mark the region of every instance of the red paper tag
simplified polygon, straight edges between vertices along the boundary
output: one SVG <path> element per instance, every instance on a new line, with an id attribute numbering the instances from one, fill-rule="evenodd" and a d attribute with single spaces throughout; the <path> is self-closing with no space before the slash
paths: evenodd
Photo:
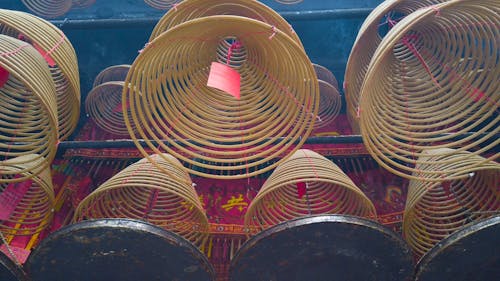
<path id="1" fill-rule="evenodd" d="M 9 247 L 12 252 L 16 258 L 19 263 L 24 264 L 28 257 L 30 253 L 30 251 L 23 248 L 21 248 L 14 246 L 9 245 Z M 11 254 L 4 243 L 0 247 L 0 251 L 4 253 L 5 255 L 11 259 L 12 259 L 12 255 Z"/>
<path id="2" fill-rule="evenodd" d="M 37 43 L 33 42 L 32 46 L 39 52 L 46 61 L 47 63 L 50 67 L 54 67 L 56 64 L 52 57 L 40 47 Z"/>
<path id="3" fill-rule="evenodd" d="M 0 66 L 0 88 L 4 86 L 7 81 L 8 81 L 10 74 L 7 70 Z"/>
<path id="4" fill-rule="evenodd" d="M 230 66 L 215 62 L 212 62 L 207 84 L 207 86 L 215 88 L 223 91 L 235 97 L 235 98 L 240 99 L 240 82 L 241 78 L 239 72 L 230 67 Z"/>
<path id="5" fill-rule="evenodd" d="M 0 220 L 7 220 L 11 215 L 21 200 L 32 185 L 32 180 L 22 182 L 18 183 L 10 183 L 7 187 L 0 195 Z"/>
<path id="6" fill-rule="evenodd" d="M 301 199 L 306 193 L 306 184 L 303 182 L 297 182 L 297 190 L 298 198 Z"/>

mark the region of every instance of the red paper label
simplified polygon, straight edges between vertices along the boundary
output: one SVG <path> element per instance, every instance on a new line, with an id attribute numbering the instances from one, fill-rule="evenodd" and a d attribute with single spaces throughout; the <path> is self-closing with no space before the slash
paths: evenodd
<path id="1" fill-rule="evenodd" d="M 37 43 L 33 42 L 33 46 L 42 56 L 46 61 L 49 66 L 54 67 L 56 64 L 52 57 L 40 47 Z"/>
<path id="2" fill-rule="evenodd" d="M 28 257 L 30 253 L 30 251 L 23 248 L 20 248 L 15 246 L 9 245 L 9 247 L 12 252 L 19 263 L 24 264 Z M 7 248 L 5 244 L 2 244 L 0 247 L 0 251 L 4 253 L 5 255 L 11 259 L 12 259 L 12 255 Z"/>
<path id="3" fill-rule="evenodd" d="M 212 62 L 207 84 L 207 86 L 215 88 L 223 91 L 235 97 L 235 98 L 240 99 L 240 82 L 241 78 L 239 72 L 230 67 L 230 66 L 215 62 Z"/>
<path id="4" fill-rule="evenodd" d="M 297 190 L 298 198 L 301 199 L 306 193 L 306 184 L 303 182 L 297 182 Z"/>
<path id="5" fill-rule="evenodd" d="M 0 195 L 0 220 L 7 220 L 15 209 L 18 204 L 29 189 L 32 184 L 32 180 L 27 181 L 18 183 L 10 183 L 7 187 Z"/>
<path id="6" fill-rule="evenodd" d="M 7 81 L 8 81 L 10 74 L 7 70 L 0 66 L 0 88 L 4 86 Z"/>

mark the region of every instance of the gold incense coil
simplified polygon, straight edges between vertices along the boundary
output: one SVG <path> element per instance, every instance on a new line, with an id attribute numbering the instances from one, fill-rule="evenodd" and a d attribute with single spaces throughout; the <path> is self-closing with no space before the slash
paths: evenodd
<path id="1" fill-rule="evenodd" d="M 304 216 L 322 214 L 341 214 L 375 218 L 376 214 L 374 206 L 370 200 L 352 181 L 342 170 L 331 161 L 311 150 L 302 149 L 297 151 L 283 163 L 279 165 L 267 180 L 251 203 L 245 216 L 245 225 L 251 229 L 264 229 L 285 221 Z M 303 196 L 299 198 L 297 183 L 304 183 L 306 188 Z"/>
<path id="2" fill-rule="evenodd" d="M 177 25 L 190 20 L 202 17 L 220 15 L 230 15 L 246 17 L 267 23 L 282 31 L 289 36 L 298 44 L 303 48 L 300 39 L 288 22 L 276 12 L 267 6 L 255 0 L 213 0 L 209 1 L 203 0 L 186 0 L 181 2 L 163 16 L 155 27 L 151 35 L 150 40 L 151 41 L 162 33 Z"/>
<path id="3" fill-rule="evenodd" d="M 333 122 L 339 114 L 342 104 L 341 97 L 337 89 L 329 83 L 318 79 L 319 84 L 320 94 L 320 104 L 318 114 L 318 119 L 314 124 L 315 129 L 321 128 L 326 126 Z"/>
<path id="4" fill-rule="evenodd" d="M 160 155 L 154 155 L 150 157 L 157 165 L 153 165 L 148 159 L 143 159 L 129 166 L 102 184 L 79 204 L 75 212 L 74 221 L 80 221 L 86 219 L 109 218 L 126 218 L 143 220 L 174 232 L 198 245 L 205 240 L 208 228 L 208 221 L 203 208 L 202 203 L 199 199 L 188 174 L 177 159 L 167 154 Z M 162 166 L 163 170 L 167 170 L 171 173 L 184 181 L 178 181 L 164 173 L 158 166 Z"/>
<path id="5" fill-rule="evenodd" d="M 417 180 L 413 173 L 417 171 L 415 165 L 421 163 L 420 157 L 423 149 L 452 148 L 462 151 L 471 151 L 473 155 L 479 155 L 492 149 L 499 145 L 500 117 L 498 105 L 500 98 L 500 69 L 498 57 L 500 31 L 499 24 L 500 1 L 484 1 L 456 0 L 421 9 L 411 14 L 398 23 L 386 36 L 375 53 L 368 69 L 361 93 L 361 130 L 365 147 L 379 164 L 396 175 Z M 424 177 L 432 179 L 431 175 L 440 175 L 442 171 L 426 169 Z M 498 159 L 499 154 L 497 150 L 485 160 Z M 452 159 L 459 162 L 466 161 L 469 155 L 463 155 L 464 159 Z M 480 162 L 468 162 L 472 167 L 481 165 Z M 448 171 L 448 177 L 454 177 L 454 171 Z M 440 164 L 447 164 L 450 160 L 443 160 Z M 450 155 L 445 150 L 443 156 Z"/>
<path id="6" fill-rule="evenodd" d="M 313 66 L 317 75 L 319 81 L 320 80 L 321 80 L 330 84 L 337 89 L 337 92 L 339 90 L 338 83 L 338 82 L 333 74 L 330 70 L 325 67 L 321 65 L 315 64 L 313 62 Z"/>
<path id="7" fill-rule="evenodd" d="M 11 215 L 7 220 L 0 221 L 0 232 L 5 235 L 11 235 L 15 236 L 26 235 L 32 235 L 40 232 L 46 228 L 51 222 L 53 215 L 54 194 L 50 169 L 46 160 L 38 155 L 30 154 L 5 161 L 0 165 L 1 174 L 0 187 L 0 197 L 9 187 L 9 185 L 24 184 L 21 182 L 17 182 L 19 178 L 30 179 L 32 183 L 19 201 Z M 8 195 L 12 198 L 13 195 Z"/>
<path id="8" fill-rule="evenodd" d="M 124 82 L 112 81 L 101 84 L 91 90 L 86 99 L 85 104 L 86 111 L 89 115 L 99 127 L 106 131 L 116 135 L 129 135 L 128 130 L 125 124 L 123 110 L 128 110 L 127 106 L 123 107 L 121 98 L 124 85 Z"/>
<path id="9" fill-rule="evenodd" d="M 115 81 L 124 81 L 131 66 L 129 65 L 115 65 L 106 68 L 99 73 L 96 77 L 93 84 L 93 88 L 97 87 L 97 86 L 106 82 Z"/>
<path id="10" fill-rule="evenodd" d="M 422 157 L 427 159 L 429 164 L 419 165 L 416 177 L 426 176 L 425 170 L 441 170 L 444 177 L 458 178 L 451 181 L 436 182 L 419 180 L 410 180 L 407 201 L 405 209 L 403 225 L 403 232 L 409 244 L 417 256 L 422 256 L 436 244 L 443 239 L 468 224 L 497 214 L 500 210 L 500 193 L 498 186 L 500 179 L 500 164 L 493 162 L 484 162 L 484 158 L 461 151 L 453 151 L 448 149 L 425 150 Z M 435 164 L 431 161 L 441 162 L 445 158 L 453 161 L 447 164 Z M 483 163 L 473 168 L 468 168 L 471 162 Z M 443 158 L 441 150 L 453 152 Z M 441 176 L 433 175 L 435 179 L 439 180 Z"/>
<path id="11" fill-rule="evenodd" d="M 162 10 L 167 10 L 173 7 L 176 3 L 180 1 L 181 0 L 144 0 L 145 3 L 154 8 Z"/>
<path id="12" fill-rule="evenodd" d="M 73 47 L 62 31 L 48 21 L 26 13 L 0 9 L 0 33 L 16 38 L 24 38 L 23 40 L 31 44 L 36 44 L 45 52 L 49 52 L 51 57 L 56 64 L 52 67 L 49 66 L 51 74 L 57 90 L 57 102 L 59 125 L 59 139 L 64 140 L 68 138 L 77 126 L 80 112 L 80 85 L 77 58 Z"/>
<path id="13" fill-rule="evenodd" d="M 23 3 L 29 10 L 38 15 L 47 18 L 56 18 L 61 16 L 67 13 L 71 8 L 73 4 L 73 0 L 21 0 Z"/>
<path id="14" fill-rule="evenodd" d="M 9 165 L 16 165 L 21 168 L 14 173 L 23 175 L 15 181 L 23 181 L 34 175 L 30 173 L 35 167 L 28 163 L 35 161 L 43 165 L 40 169 L 47 168 L 55 156 L 57 140 L 57 108 L 54 84 L 46 63 L 40 54 L 29 44 L 5 35 L 0 35 L 0 67 L 9 72 L 8 80 L 0 89 L 0 168 L 7 164 L 3 162 L 9 159 Z M 9 182 L 14 171 L 1 168 L 0 173 L 0 183 Z M 17 156 L 23 156 L 29 154 L 38 154 L 37 157 L 46 161 Z"/>
<path id="15" fill-rule="evenodd" d="M 148 44 L 135 61 L 128 74 L 121 102 L 130 104 L 130 117 L 128 111 L 124 119 L 131 137 L 146 158 L 147 153 L 138 139 L 144 139 L 144 143 L 156 153 L 166 151 L 183 162 L 192 174 L 211 178 L 226 179 L 248 178 L 268 171 L 280 164 L 284 159 L 266 165 L 272 160 L 290 155 L 300 147 L 310 134 L 317 116 L 319 105 L 319 86 L 311 63 L 304 51 L 284 33 L 267 24 L 251 19 L 234 16 L 212 16 L 193 20 L 177 26 L 164 33 Z M 219 90 L 206 86 L 210 65 L 218 60 L 218 47 L 227 38 L 236 38 L 246 50 L 247 58 L 238 69 L 241 79 L 241 100 Z"/>
<path id="16" fill-rule="evenodd" d="M 368 67 L 373 56 L 382 39 L 379 29 L 384 25 L 388 26 L 394 24 L 398 19 L 390 19 L 395 21 L 389 23 L 389 15 L 398 13 L 398 16 L 405 16 L 421 8 L 431 5 L 443 2 L 448 0 L 421 0 L 417 1 L 411 0 L 386 0 L 376 7 L 365 20 L 360 29 L 352 49 L 347 63 L 344 82 L 344 89 L 348 119 L 354 132 L 360 133 L 358 114 L 357 115 L 360 99 L 361 89 Z M 386 23 L 380 23 L 386 18 Z"/>

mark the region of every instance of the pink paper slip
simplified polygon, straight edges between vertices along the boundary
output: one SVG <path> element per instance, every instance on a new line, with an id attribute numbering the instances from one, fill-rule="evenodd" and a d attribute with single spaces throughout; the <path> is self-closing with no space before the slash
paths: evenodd
<path id="1" fill-rule="evenodd" d="M 0 220 L 7 220 L 15 209 L 18 204 L 29 189 L 32 184 L 32 180 L 22 182 L 18 183 L 10 183 L 7 187 L 0 195 Z"/>
<path id="2" fill-rule="evenodd" d="M 233 96 L 238 99 L 240 99 L 240 74 L 230 66 L 215 62 L 212 62 L 207 84 L 207 86 L 215 88 L 223 91 Z"/>
<path id="3" fill-rule="evenodd" d="M 4 86 L 7 81 L 8 81 L 10 74 L 7 70 L 0 66 L 0 88 Z"/>
<path id="4" fill-rule="evenodd" d="M 10 245 L 9 247 L 12 252 L 20 264 L 24 264 L 28 257 L 30 253 L 30 251 L 25 249 Z M 0 247 L 0 251 L 2 252 L 8 257 L 12 259 L 12 255 L 11 254 L 4 243 Z"/>

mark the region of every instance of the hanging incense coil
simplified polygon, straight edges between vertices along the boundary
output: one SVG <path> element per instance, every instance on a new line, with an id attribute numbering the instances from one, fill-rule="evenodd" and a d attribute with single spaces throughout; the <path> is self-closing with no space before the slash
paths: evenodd
<path id="1" fill-rule="evenodd" d="M 78 206 L 75 212 L 74 220 L 79 221 L 86 219 L 109 218 L 126 218 L 143 220 L 174 232 L 199 245 L 206 237 L 208 226 L 208 221 L 201 202 L 188 175 L 178 160 L 167 154 L 160 155 L 154 155 L 150 157 L 157 165 L 153 165 L 148 159 L 143 159 L 129 166 L 105 182 L 83 200 Z M 185 181 L 180 182 L 166 175 L 158 166 L 179 178 Z"/>
<path id="2" fill-rule="evenodd" d="M 16 38 L 19 38 L 35 46 L 51 65 L 49 67 L 57 92 L 57 100 L 59 131 L 59 139 L 64 140 L 68 138 L 77 126 L 80 112 L 80 87 L 78 65 L 75 52 L 71 44 L 62 31 L 48 21 L 26 13 L 0 9 L 0 33 Z"/>
<path id="3" fill-rule="evenodd" d="M 500 6 L 498 1 L 482 1 L 460 0 L 449 2 L 418 10 L 402 20 L 388 33 L 373 56 L 362 88 L 360 124 L 364 143 L 370 153 L 378 163 L 391 172 L 403 177 L 416 179 L 412 173 L 416 172 L 415 166 L 424 149 L 443 148 L 455 148 L 461 151 L 471 151 L 475 156 L 490 150 L 500 144 L 500 116 L 499 111 L 500 93 L 498 79 L 500 73 L 499 60 L 495 59 L 500 48 L 500 31 L 498 27 Z M 440 171 L 426 170 L 429 175 L 440 174 Z M 496 152 L 487 159 L 497 159 L 500 154 Z M 482 163 L 470 163 L 477 166 Z"/>
<path id="4" fill-rule="evenodd" d="M 363 217 L 376 217 L 376 212 L 374 206 L 367 196 L 362 192 L 342 170 L 331 161 L 311 150 L 302 149 L 297 151 L 289 158 L 279 166 L 275 170 L 264 184 L 257 195 L 251 203 L 245 216 L 245 225 L 252 229 L 260 228 L 264 229 L 285 221 L 304 216 L 320 214 L 338 214 L 353 215 Z"/>
<path id="5" fill-rule="evenodd" d="M 370 62 L 377 48 L 383 39 L 379 31 L 382 28 L 390 28 L 399 21 L 401 16 L 405 16 L 421 8 L 446 1 L 448 0 L 423 0 L 419 1 L 409 0 L 385 0 L 373 10 L 363 23 L 359 31 L 351 52 L 347 63 L 344 81 L 344 90 L 346 101 L 348 119 L 353 129 L 356 133 L 360 133 L 358 111 L 360 104 L 361 88 Z"/>
<path id="6" fill-rule="evenodd" d="M 319 106 L 319 88 L 312 64 L 303 50 L 282 32 L 265 23 L 237 16 L 212 16 L 193 20 L 177 26 L 164 33 L 145 47 L 133 64 L 126 79 L 122 102 L 130 104 L 130 117 L 126 112 L 125 121 L 131 137 L 146 158 L 147 154 L 138 139 L 144 139 L 144 143 L 154 152 L 166 151 L 182 161 L 192 174 L 211 178 L 230 179 L 246 178 L 269 171 L 284 160 L 266 164 L 272 160 L 290 155 L 300 147 L 311 133 Z M 218 48 L 225 38 L 237 38 L 240 48 L 246 48 L 247 58 L 238 69 L 241 79 L 241 99 L 206 85 L 211 64 L 218 60 Z"/>
<path id="7" fill-rule="evenodd" d="M 320 104 L 318 114 L 318 119 L 314 124 L 315 129 L 321 128 L 326 126 L 333 122 L 339 114 L 342 104 L 341 97 L 337 89 L 329 83 L 318 79 L 319 84 L 320 94 Z"/>
<path id="8" fill-rule="evenodd" d="M 144 0 L 145 3 L 154 8 L 162 10 L 167 10 L 173 7 L 174 7 L 175 4 L 181 0 Z"/>
<path id="9" fill-rule="evenodd" d="M 424 254 L 440 241 L 469 223 L 492 216 L 500 212 L 500 193 L 498 186 L 500 179 L 500 164 L 493 162 L 484 162 L 484 158 L 462 151 L 454 151 L 450 149 L 438 149 L 434 150 L 425 150 L 422 154 L 428 164 L 419 165 L 416 177 L 426 176 L 425 170 L 442 170 L 443 177 L 458 178 L 454 180 L 437 182 L 417 180 L 411 180 L 409 184 L 408 196 L 404 215 L 403 232 L 409 244 L 413 249 L 416 255 L 420 256 Z M 471 162 L 483 163 L 473 168 L 468 168 Z M 444 159 L 451 161 L 447 164 L 435 164 L 431 162 L 442 163 Z M 434 175 L 435 179 L 439 180 L 442 176 Z M 449 156 L 442 157 L 445 151 Z"/>
<path id="10" fill-rule="evenodd" d="M 0 231 L 5 235 L 17 236 L 22 235 L 26 236 L 38 233 L 45 229 L 51 222 L 53 215 L 54 194 L 50 170 L 44 158 L 37 155 L 31 154 L 18 157 L 18 159 L 13 159 L 5 161 L 0 165 L 1 174 L 0 187 L 0 200 L 3 210 L 11 208 L 11 214 L 6 219 L 0 220 Z M 28 179 L 22 182 L 17 182 L 19 178 Z M 36 171 L 34 172 L 22 172 L 24 171 Z"/>
<path id="11" fill-rule="evenodd" d="M 124 85 L 124 82 L 110 81 L 99 85 L 91 90 L 86 99 L 85 104 L 86 111 L 89 115 L 99 127 L 106 131 L 116 135 L 128 135 L 128 128 L 125 126 L 122 102 L 121 98 Z M 128 110 L 127 105 L 124 110 Z"/>
<path id="12" fill-rule="evenodd" d="M 131 66 L 129 65 L 116 65 L 108 67 L 100 72 L 96 77 L 93 84 L 93 88 L 97 87 L 97 86 L 106 82 L 115 81 L 123 81 L 125 80 L 129 70 Z"/>
<path id="13" fill-rule="evenodd" d="M 337 89 L 337 92 L 339 90 L 338 83 L 338 82 L 333 74 L 330 70 L 323 66 L 316 64 L 313 63 L 313 66 L 317 75 L 318 79 L 326 82 L 330 84 Z"/>
<path id="14" fill-rule="evenodd" d="M 30 154 L 39 154 L 37 157 L 48 161 L 40 161 L 43 165 L 41 169 L 46 168 L 55 156 L 57 139 L 57 108 L 54 84 L 49 71 L 43 58 L 31 45 L 5 35 L 0 35 L 0 69 L 6 72 L 8 78 L 5 83 L 0 89 L 0 168 L 5 164 L 1 161 L 10 160 L 10 165 L 18 165 L 25 168 L 15 172 L 24 175 L 16 180 L 21 181 L 33 176 L 30 172 L 35 168 L 29 164 L 30 159 L 17 157 Z M 5 178 L 12 174 L 11 170 L 0 169 L 0 183 L 8 182 Z"/>
<path id="15" fill-rule="evenodd" d="M 45 18 L 56 18 L 61 16 L 67 13 L 71 8 L 73 4 L 73 0 L 21 0 L 26 7 L 35 14 L 36 14 Z"/>
<path id="16" fill-rule="evenodd" d="M 181 2 L 163 16 L 155 27 L 151 35 L 150 40 L 151 41 L 162 33 L 181 23 L 194 19 L 208 16 L 223 15 L 229 15 L 240 16 L 257 20 L 267 23 L 282 31 L 289 36 L 298 44 L 303 48 L 302 44 L 298 36 L 288 22 L 276 12 L 267 6 L 258 1 L 250 0 L 213 0 L 209 1 L 203 0 L 186 0 Z"/>

